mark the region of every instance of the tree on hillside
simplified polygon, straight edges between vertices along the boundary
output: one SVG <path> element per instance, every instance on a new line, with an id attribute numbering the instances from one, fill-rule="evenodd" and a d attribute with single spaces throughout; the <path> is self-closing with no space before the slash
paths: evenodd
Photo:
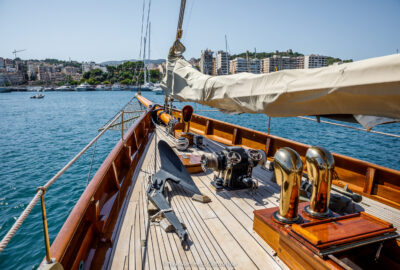
<path id="1" fill-rule="evenodd" d="M 125 85 L 132 85 L 132 80 L 128 79 L 126 79 L 121 81 L 120 80 L 120 84 Z"/>

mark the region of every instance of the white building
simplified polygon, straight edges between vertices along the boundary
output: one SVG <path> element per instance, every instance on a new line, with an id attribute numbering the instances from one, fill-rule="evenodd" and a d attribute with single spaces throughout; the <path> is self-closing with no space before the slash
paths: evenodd
<path id="1" fill-rule="evenodd" d="M 17 68 L 8 66 L 6 66 L 6 71 L 9 72 L 17 72 Z"/>
<path id="2" fill-rule="evenodd" d="M 107 68 L 105 66 L 97 65 L 96 63 L 92 62 L 83 62 L 82 65 L 82 71 L 83 73 L 88 72 L 94 69 L 99 69 L 103 72 L 107 72 Z"/>
<path id="3" fill-rule="evenodd" d="M 327 65 L 327 56 L 315 55 L 311 54 L 311 55 L 304 56 L 304 67 L 305 69 L 312 68 L 326 67 Z"/>
<path id="4" fill-rule="evenodd" d="M 250 58 L 248 62 L 245 58 L 238 57 L 231 61 L 230 72 L 233 74 L 245 72 L 250 72 L 255 74 L 259 74 L 261 71 L 261 61 L 258 59 L 251 59 Z"/>
<path id="5" fill-rule="evenodd" d="M 223 51 L 218 51 L 216 58 L 216 67 L 217 75 L 228 75 L 229 73 L 229 55 L 227 52 Z"/>

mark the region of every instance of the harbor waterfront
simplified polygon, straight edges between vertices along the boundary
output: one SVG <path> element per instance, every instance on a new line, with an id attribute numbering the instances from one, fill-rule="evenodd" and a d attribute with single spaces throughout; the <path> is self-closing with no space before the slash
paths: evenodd
<path id="1" fill-rule="evenodd" d="M 0 94 L 1 133 L 0 138 L 1 159 L 0 168 L 0 238 L 5 234 L 33 196 L 37 187 L 43 185 L 97 134 L 99 128 L 112 117 L 135 93 L 130 91 L 104 92 L 46 92 L 46 98 L 37 100 L 30 99 L 31 93 L 17 92 Z M 317 144 L 338 153 L 347 155 L 398 170 L 400 169 L 400 155 L 387 155 L 387 153 L 397 153 L 400 148 L 400 140 L 396 138 L 328 125 L 297 118 L 271 118 L 271 134 L 312 145 Z M 92 148 L 57 181 L 46 194 L 46 205 L 50 237 L 52 241 L 91 178 L 120 137 L 120 133 L 116 131 L 107 131 L 96 147 L 90 176 L 88 177 L 93 152 Z M 37 205 L 9 245 L 0 256 L 0 269 L 22 269 L 37 268 L 45 253 L 44 248 L 40 206 Z M 192 104 L 196 112 L 203 115 L 250 128 L 266 132 L 268 124 L 268 117 L 264 115 L 228 115 L 213 111 L 208 107 Z M 378 126 L 374 130 L 396 134 L 400 134 L 400 123 L 388 125 Z M 149 92 L 143 92 L 144 96 L 162 104 L 164 96 Z M 175 103 L 180 108 L 186 103 Z"/>

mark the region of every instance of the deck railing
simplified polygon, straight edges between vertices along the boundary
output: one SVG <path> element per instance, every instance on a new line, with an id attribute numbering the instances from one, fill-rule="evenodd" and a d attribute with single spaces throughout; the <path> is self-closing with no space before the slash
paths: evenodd
<path id="1" fill-rule="evenodd" d="M 77 154 L 43 186 L 37 188 L 37 192 L 28 205 L 21 214 L 7 233 L 0 242 L 0 253 L 4 250 L 10 241 L 29 215 L 34 207 L 40 199 L 41 203 L 45 248 L 46 252 L 45 259 L 46 263 L 51 263 L 62 259 L 68 245 L 60 245 L 57 239 L 62 238 L 62 242 L 70 245 L 72 238 L 76 236 L 76 230 L 79 226 L 83 216 L 86 214 L 88 206 L 91 202 L 93 198 L 93 194 L 96 193 L 99 183 L 104 182 L 106 171 L 104 167 L 116 169 L 116 163 L 120 153 L 126 149 L 131 161 L 131 165 L 137 163 L 139 154 L 132 158 L 132 156 L 139 153 L 139 150 L 143 150 L 143 144 L 146 140 L 143 132 L 138 131 L 138 129 L 150 129 L 149 124 L 143 125 L 144 121 L 150 123 L 149 116 L 149 112 L 144 113 L 137 123 L 135 124 L 124 134 L 124 117 L 125 111 L 122 110 L 112 118 L 88 144 Z M 52 184 L 56 182 L 92 145 L 96 143 L 105 132 L 116 125 L 115 122 L 121 118 L 120 126 L 121 132 L 121 139 L 109 156 L 99 169 L 86 189 L 61 230 L 55 241 L 51 249 L 48 231 L 45 202 L 45 194 Z M 118 176 L 114 181 L 119 186 L 121 180 Z M 91 197 L 87 198 L 86 193 L 91 193 Z M 62 264 L 65 268 L 70 265 L 69 261 L 66 265 Z M 86 206 L 81 208 L 83 200 Z M 82 196 L 87 199 L 82 200 Z M 113 172 L 117 175 L 119 172 Z M 95 184 L 96 188 L 92 188 Z M 86 207 L 86 211 L 82 210 Z"/>

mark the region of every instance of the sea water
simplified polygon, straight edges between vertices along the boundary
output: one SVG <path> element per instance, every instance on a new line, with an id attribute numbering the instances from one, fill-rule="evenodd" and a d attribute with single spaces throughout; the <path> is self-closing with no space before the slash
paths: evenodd
<path id="1" fill-rule="evenodd" d="M 44 184 L 98 134 L 98 129 L 111 118 L 136 94 L 128 91 L 96 91 L 92 92 L 46 92 L 44 99 L 30 99 L 31 93 L 0 93 L 0 239 L 4 236 L 35 194 L 36 188 Z M 394 169 L 400 170 L 400 139 L 313 122 L 297 118 L 272 118 L 270 133 L 275 135 L 307 144 L 323 146 L 334 152 L 347 155 Z M 50 187 L 45 197 L 50 238 L 52 242 L 91 178 L 99 167 L 110 151 L 120 138 L 120 132 L 110 130 L 103 135 L 96 145 L 94 158 L 92 163 L 93 148 L 89 149 L 71 168 Z M 27 269 L 36 268 L 45 255 L 40 204 L 38 203 L 12 240 L 0 256 L 0 269 Z M 264 115 L 227 115 L 219 112 L 201 111 L 210 108 L 193 104 L 194 110 L 199 114 L 265 132 L 268 126 L 268 117 Z M 400 124 L 392 124 L 374 128 L 378 131 L 400 134 Z M 145 97 L 161 104 L 165 97 L 149 92 L 143 92 Z M 186 103 L 175 103 L 179 109 Z M 93 168 L 88 176 L 91 163 Z"/>

